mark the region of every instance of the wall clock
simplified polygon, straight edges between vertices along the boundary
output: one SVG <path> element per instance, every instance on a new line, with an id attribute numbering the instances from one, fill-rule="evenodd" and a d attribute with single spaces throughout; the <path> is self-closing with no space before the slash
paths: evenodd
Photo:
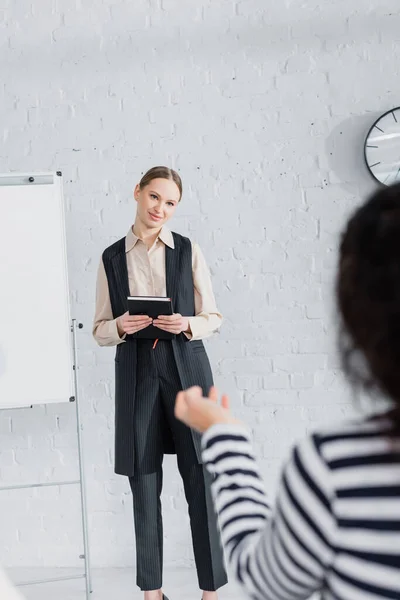
<path id="1" fill-rule="evenodd" d="M 381 115 L 375 122 L 370 129 L 367 135 L 364 148 L 364 154 L 367 167 L 374 178 L 379 182 L 387 186 L 400 182 L 400 106 Z"/>

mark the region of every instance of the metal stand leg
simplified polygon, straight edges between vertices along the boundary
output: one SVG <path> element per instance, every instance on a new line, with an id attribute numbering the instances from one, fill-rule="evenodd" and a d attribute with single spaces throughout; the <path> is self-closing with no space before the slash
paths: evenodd
<path id="1" fill-rule="evenodd" d="M 92 590 L 91 577 L 88 533 L 87 514 L 86 491 L 85 477 L 82 450 L 82 429 L 80 409 L 79 396 L 78 368 L 77 347 L 77 328 L 82 328 L 82 324 L 77 324 L 76 319 L 73 319 L 71 328 L 73 337 L 74 361 L 74 380 L 75 396 L 76 416 L 77 428 L 78 450 L 79 460 L 80 480 L 82 525 L 83 535 L 85 571 L 86 593 L 87 600 L 89 600 Z"/>
<path id="2" fill-rule="evenodd" d="M 39 580 L 27 581 L 16 584 L 19 586 L 27 586 L 44 583 L 64 581 L 84 578 L 86 582 L 86 600 L 90 600 L 90 595 L 92 591 L 91 578 L 89 549 L 86 499 L 85 478 L 82 448 L 82 430 L 79 400 L 78 370 L 77 349 L 77 341 L 76 334 L 77 328 L 82 328 L 82 324 L 77 324 L 75 318 L 71 324 L 71 331 L 73 339 L 74 373 L 74 390 L 75 396 L 69 399 L 75 401 L 78 445 L 79 467 L 80 475 L 79 480 L 63 481 L 58 481 L 46 483 L 22 484 L 17 485 L 0 487 L 0 492 L 3 490 L 26 489 L 56 486 L 72 485 L 79 484 L 81 495 L 81 508 L 82 522 L 84 553 L 80 558 L 84 558 L 85 564 L 85 573 L 78 575 L 50 578 Z"/>

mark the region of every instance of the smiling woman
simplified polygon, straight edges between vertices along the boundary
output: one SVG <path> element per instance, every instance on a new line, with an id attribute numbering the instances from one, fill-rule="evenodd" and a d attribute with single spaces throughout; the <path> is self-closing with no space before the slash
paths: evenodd
<path id="1" fill-rule="evenodd" d="M 177 420 L 173 412 L 177 392 L 197 384 L 207 395 L 213 383 L 211 368 L 202 340 L 220 328 L 222 318 L 216 306 L 209 272 L 200 248 L 189 239 L 167 229 L 166 225 L 177 209 L 182 196 L 182 183 L 179 174 L 166 167 L 154 167 L 148 171 L 133 190 L 137 208 L 135 221 L 126 236 L 104 251 L 98 271 L 96 310 L 93 333 L 100 346 L 116 346 L 115 369 L 115 403 L 115 473 L 128 476 L 133 495 L 137 556 L 137 584 L 145 593 L 146 600 L 161 600 L 163 541 L 160 499 L 162 484 L 162 462 L 164 453 L 176 453 L 189 507 L 194 551 L 199 583 L 205 600 L 216 599 L 215 591 L 227 582 L 215 516 L 210 500 L 210 477 L 202 467 L 200 435 Z M 127 310 L 129 296 L 170 297 L 175 314 L 160 315 L 154 321 L 147 315 L 131 316 Z M 172 334 L 173 340 L 154 340 L 154 327 Z"/>
<path id="2" fill-rule="evenodd" d="M 156 226 L 154 224 L 161 225 L 172 217 L 182 197 L 182 183 L 179 174 L 175 171 L 166 167 L 154 167 L 145 174 L 135 189 L 134 196 L 138 204 L 137 209 L 137 216 L 135 225 L 142 228 L 146 227 L 150 230 Z"/>

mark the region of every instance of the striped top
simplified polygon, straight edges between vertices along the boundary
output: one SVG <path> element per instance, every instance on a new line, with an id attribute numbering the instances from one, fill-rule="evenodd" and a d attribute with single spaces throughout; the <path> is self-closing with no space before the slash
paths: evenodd
<path id="1" fill-rule="evenodd" d="M 247 595 L 254 599 L 283 600 L 305 599 L 318 590 L 323 600 L 400 600 L 400 435 L 390 420 L 349 422 L 312 435 L 294 447 L 284 468 L 274 509 L 270 509 L 247 432 L 241 425 L 214 425 L 203 435 L 203 458 L 208 469 L 215 477 L 212 490 L 228 564 Z"/>

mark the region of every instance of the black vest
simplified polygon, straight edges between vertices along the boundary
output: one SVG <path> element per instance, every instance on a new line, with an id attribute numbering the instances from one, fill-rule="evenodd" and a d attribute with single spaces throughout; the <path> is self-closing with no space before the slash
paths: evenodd
<path id="1" fill-rule="evenodd" d="M 116 349 L 115 366 L 115 472 L 122 475 L 133 476 L 135 461 L 134 434 L 134 412 L 136 385 L 137 341 L 133 335 L 126 338 L 126 342 L 118 345 Z M 192 247 L 191 240 L 173 232 L 175 249 L 165 246 L 165 259 L 167 296 L 172 298 L 174 311 L 185 316 L 194 316 L 195 312 L 192 266 Z M 184 334 L 179 334 L 171 343 L 183 390 L 196 384 L 203 388 L 203 392 L 206 396 L 213 382 L 210 365 L 202 341 L 190 342 Z M 106 249 L 103 254 L 103 262 L 107 278 L 113 317 L 117 318 L 127 311 L 127 298 L 130 294 L 126 258 L 125 237 Z M 201 463 L 201 442 L 199 433 L 192 432 L 193 439 L 198 459 Z M 174 453 L 172 438 L 166 437 L 164 452 Z"/>

